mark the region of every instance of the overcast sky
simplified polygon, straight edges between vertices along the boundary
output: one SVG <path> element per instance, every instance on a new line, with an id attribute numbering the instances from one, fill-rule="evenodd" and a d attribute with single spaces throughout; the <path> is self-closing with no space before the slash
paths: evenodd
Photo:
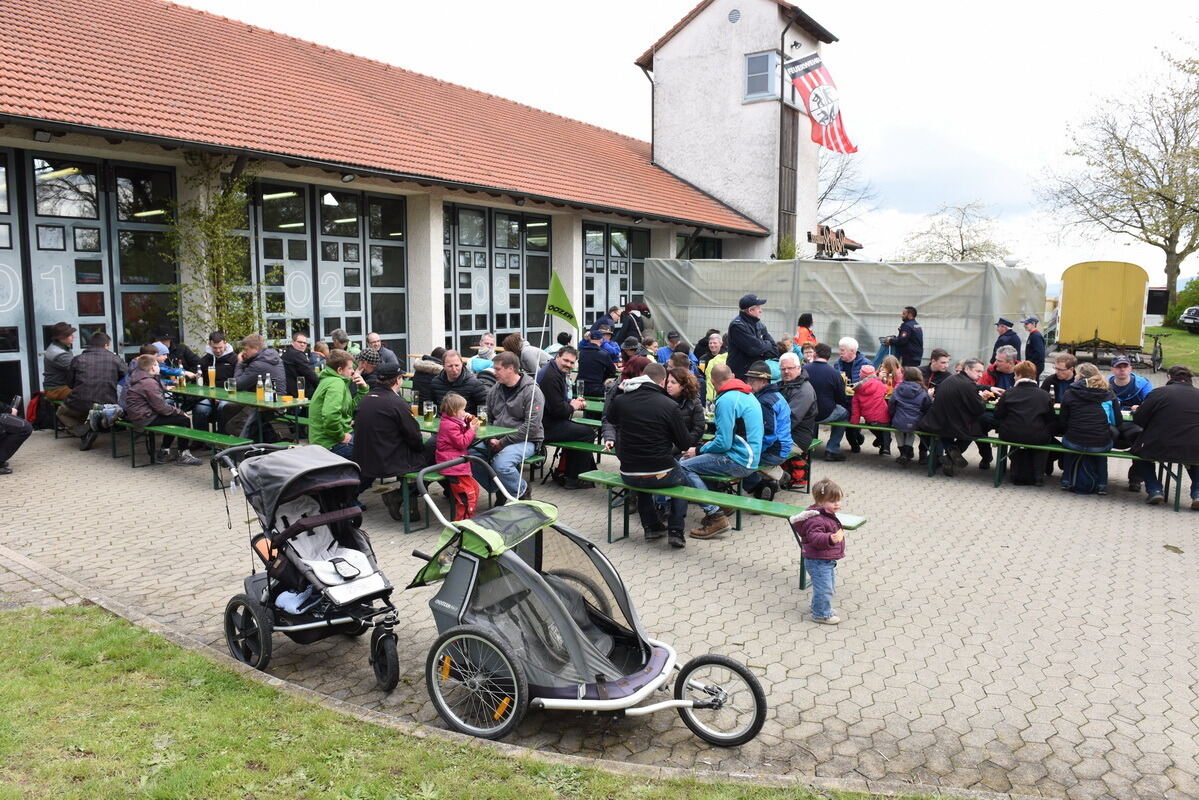
<path id="1" fill-rule="evenodd" d="M 1060 162 L 1070 124 L 1077 124 L 1109 96 L 1134 105 L 1139 79 L 1164 73 L 1160 51 L 1194 53 L 1199 37 L 1199 11 L 1183 11 L 1190 3 L 1146 0 L 1133 4 L 1091 0 L 1022 0 L 991 4 L 921 0 L 912 3 L 811 1 L 798 4 L 841 40 L 823 48 L 824 59 L 840 89 L 846 127 L 860 149 L 863 170 L 879 191 L 878 210 L 848 227 L 847 234 L 867 245 L 865 255 L 879 257 L 895 254 L 905 236 L 942 203 L 984 202 L 998 219 L 998 233 L 1023 266 L 1046 274 L 1051 283 L 1072 263 L 1099 258 L 1134 261 L 1147 268 L 1154 284 L 1163 282 L 1160 250 L 1095 234 L 1063 236 L 1054 218 L 1037 207 L 1036 181 L 1046 168 Z M 185 4 L 451 81 L 648 140 L 650 135 L 650 83 L 632 61 L 693 7 L 695 0 L 606 0 L 602 3 L 532 0 L 379 3 L 366 0 L 315 3 L 290 0 L 185 0 Z M 1199 272 L 1199 256 L 1183 266 L 1183 277 Z"/>

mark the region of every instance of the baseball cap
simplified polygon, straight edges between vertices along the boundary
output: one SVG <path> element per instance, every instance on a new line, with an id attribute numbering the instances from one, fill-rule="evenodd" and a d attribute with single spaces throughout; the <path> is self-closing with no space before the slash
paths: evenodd
<path id="1" fill-rule="evenodd" d="M 388 381 L 398 376 L 400 372 L 399 364 L 390 361 L 378 367 L 375 372 L 379 380 Z"/>
<path id="2" fill-rule="evenodd" d="M 1039 319 L 1034 316 L 1030 316 L 1022 320 L 1021 319 L 1021 324 L 1039 324 Z"/>
<path id="3" fill-rule="evenodd" d="M 1118 355 L 1112 359 L 1111 364 L 1112 367 L 1119 366 L 1130 366 L 1131 364 L 1129 357 L 1122 355 Z"/>
<path id="4" fill-rule="evenodd" d="M 681 336 L 679 332 L 674 330 L 668 332 L 666 337 L 668 341 L 676 341 L 681 339 Z"/>
<path id="5" fill-rule="evenodd" d="M 745 373 L 747 377 L 769 380 L 773 377 L 768 365 L 764 361 L 758 360 L 753 363 Z"/>
<path id="6" fill-rule="evenodd" d="M 757 306 L 766 304 L 767 300 L 752 293 L 743 296 L 739 302 L 739 309 L 744 310 L 753 306 Z"/>

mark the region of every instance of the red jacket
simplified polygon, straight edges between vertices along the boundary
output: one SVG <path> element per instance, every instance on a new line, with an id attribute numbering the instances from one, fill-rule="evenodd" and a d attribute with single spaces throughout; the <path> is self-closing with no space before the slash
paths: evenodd
<path id="1" fill-rule="evenodd" d="M 465 456 L 469 447 L 476 437 L 475 431 L 465 419 L 443 416 L 440 421 L 437 437 L 434 463 L 441 463 Z M 464 463 L 441 471 L 442 475 L 471 476 L 471 463 Z"/>
<path id="2" fill-rule="evenodd" d="M 854 391 L 851 406 L 850 422 L 859 423 L 862 419 L 869 424 L 889 424 L 890 420 L 889 411 L 886 396 L 890 388 L 881 380 L 876 377 L 870 377 L 858 384 Z"/>

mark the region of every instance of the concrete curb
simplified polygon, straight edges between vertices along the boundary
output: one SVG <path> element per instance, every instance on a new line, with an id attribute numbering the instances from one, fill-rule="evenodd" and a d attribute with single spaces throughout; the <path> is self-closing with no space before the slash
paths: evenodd
<path id="1" fill-rule="evenodd" d="M 100 607 L 143 629 L 161 636 L 183 648 L 201 655 L 250 679 L 337 712 L 421 739 L 439 739 L 461 745 L 484 748 L 518 758 L 531 758 L 566 766 L 594 768 L 631 777 L 712 782 L 748 783 L 766 787 L 793 787 L 870 794 L 887 797 L 918 795 L 977 800 L 1045 800 L 1031 796 L 918 784 L 900 784 L 862 779 L 746 773 L 698 772 L 680 768 L 633 764 L 581 756 L 532 750 L 522 746 L 477 739 L 450 731 L 403 722 L 383 713 L 370 710 L 272 676 L 250 667 L 190 636 L 167 627 L 138 610 L 0 544 L 0 560 L 36 577 L 43 587 L 56 587 L 70 591 L 84 601 Z"/>

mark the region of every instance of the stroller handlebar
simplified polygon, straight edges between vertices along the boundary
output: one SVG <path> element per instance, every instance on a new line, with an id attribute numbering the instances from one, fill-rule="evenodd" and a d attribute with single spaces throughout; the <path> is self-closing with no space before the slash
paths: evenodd
<path id="1" fill-rule="evenodd" d="M 503 485 L 490 463 L 478 457 L 468 455 L 459 458 L 425 467 L 417 472 L 415 482 L 418 495 L 425 503 L 430 512 L 435 515 L 438 520 L 444 527 L 457 530 L 457 526 L 445 518 L 439 509 L 429 496 L 424 479 L 426 474 L 466 463 L 482 467 L 490 476 L 493 483 L 510 502 L 516 500 Z"/>
<path id="2" fill-rule="evenodd" d="M 252 444 L 242 445 L 228 448 L 213 456 L 211 460 L 214 465 L 219 464 L 230 470 L 235 470 L 237 465 L 246 457 L 281 450 L 289 449 L 290 445 L 285 445 L 265 443 L 256 443 Z"/>

